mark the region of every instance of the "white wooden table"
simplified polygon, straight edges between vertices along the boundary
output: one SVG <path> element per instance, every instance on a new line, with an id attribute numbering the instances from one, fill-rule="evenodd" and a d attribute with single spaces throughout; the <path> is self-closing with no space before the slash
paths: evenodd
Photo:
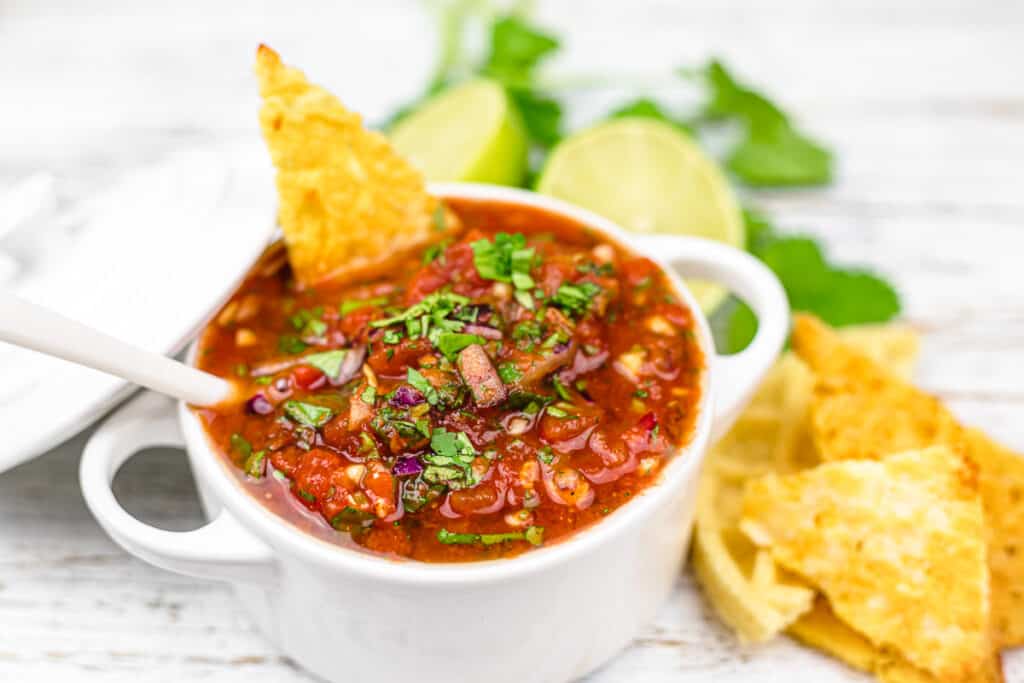
<path id="1" fill-rule="evenodd" d="M 717 54 L 779 98 L 812 130 L 836 147 L 840 180 L 828 190 L 762 193 L 752 198 L 788 227 L 820 236 L 841 260 L 872 265 L 899 283 L 909 318 L 926 333 L 920 383 L 945 398 L 959 415 L 1024 452 L 1024 54 L 1024 5 L 1015 0 L 818 0 L 658 2 L 540 2 L 539 17 L 567 37 L 568 51 L 558 70 L 648 74 Z M 82 197 L 134 166 L 180 146 L 255 135 L 255 97 L 249 71 L 256 42 L 267 41 L 366 112 L 377 116 L 415 92 L 429 68 L 432 32 L 413 1 L 308 3 L 178 1 L 161 8 L 123 0 L 102 2 L 9 0 L 0 5 L 0 184 L 41 169 L 56 172 L 68 197 Z M 86 510 L 78 490 L 77 464 L 83 436 L 0 477 L 0 681 L 304 681 L 312 679 L 269 648 L 240 613 L 227 587 L 164 573 L 127 556 L 104 535 Z M 862 680 L 838 665 L 812 675 L 804 665 L 818 656 L 784 641 L 762 648 L 741 649 L 715 621 L 684 575 L 677 593 L 628 650 L 589 680 L 595 682 Z M 169 528 L 188 529 L 200 521 L 189 473 L 179 452 L 161 451 L 134 461 L 118 479 L 122 498 L 137 515 Z M 1007 680 L 1024 683 L 1021 657 L 1010 657 Z M 597 106 L 594 96 L 581 96 L 579 121 Z"/>

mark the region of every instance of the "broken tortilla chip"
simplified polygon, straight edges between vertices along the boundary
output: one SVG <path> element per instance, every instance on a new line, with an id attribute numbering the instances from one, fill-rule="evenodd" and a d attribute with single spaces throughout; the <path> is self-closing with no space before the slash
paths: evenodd
<path id="1" fill-rule="evenodd" d="M 300 70 L 284 65 L 275 51 L 261 44 L 257 53 L 256 68 L 263 105 L 259 115 L 262 132 L 277 172 L 277 185 L 280 203 L 279 218 L 294 273 L 301 284 L 310 285 L 326 280 L 356 277 L 388 262 L 397 253 L 440 239 L 458 224 L 436 199 L 428 194 L 422 173 L 397 154 L 383 135 L 364 129 L 360 115 L 346 109 L 333 95 L 309 82 Z"/>
<path id="2" fill-rule="evenodd" d="M 768 475 L 747 484 L 740 527 L 758 547 L 769 549 L 777 562 L 822 590 L 836 615 L 876 646 L 899 652 L 907 661 L 945 681 L 975 681 L 993 655 L 989 629 L 989 586 L 984 521 L 976 469 L 968 459 L 944 446 L 892 455 L 882 460 L 829 463 L 789 476 Z"/>
<path id="3" fill-rule="evenodd" d="M 791 625 L 787 632 L 793 637 L 809 646 L 831 655 L 856 669 L 874 674 L 883 683 L 942 683 L 936 677 L 911 665 L 897 653 L 878 648 L 864 637 L 836 618 L 825 599 L 819 597 L 812 609 Z M 1000 656 L 995 652 L 977 674 L 977 683 L 1001 683 L 1003 679 Z"/>
<path id="4" fill-rule="evenodd" d="M 822 460 L 878 459 L 892 453 L 943 444 L 959 450 L 964 447 L 962 428 L 940 401 L 912 386 L 842 341 L 836 332 L 811 316 L 799 315 L 794 318 L 793 345 L 795 350 L 817 376 L 811 408 L 811 422 L 814 441 Z"/>
<path id="5" fill-rule="evenodd" d="M 712 450 L 702 471 L 692 557 L 697 579 L 716 612 L 744 642 L 763 642 L 777 635 L 812 606 L 814 592 L 776 565 L 769 552 L 756 548 L 738 529 L 745 481 L 769 473 L 787 474 L 814 466 L 819 462 L 810 436 L 809 411 L 815 378 L 804 362 L 789 351 L 779 358 L 732 429 Z M 908 325 L 890 324 L 847 327 L 839 333 L 842 339 L 892 371 L 907 379 L 912 374 L 918 348 L 917 334 Z"/>
<path id="6" fill-rule="evenodd" d="M 1024 644 L 1024 457 L 994 442 L 979 430 L 971 429 L 966 431 L 969 452 L 980 468 L 980 488 L 990 534 L 988 540 L 991 577 L 992 625 L 998 646 L 1007 647 Z"/>

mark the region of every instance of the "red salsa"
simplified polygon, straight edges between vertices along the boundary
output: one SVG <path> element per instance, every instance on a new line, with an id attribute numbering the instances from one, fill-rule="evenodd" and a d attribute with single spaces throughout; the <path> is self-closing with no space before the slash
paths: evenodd
<path id="1" fill-rule="evenodd" d="M 510 556 L 561 540 L 607 515 L 649 485 L 694 429 L 704 359 L 694 337 L 692 313 L 679 301 L 668 279 L 654 263 L 563 217 L 513 204 L 462 201 L 450 204 L 464 226 L 456 239 L 418 251 L 361 282 L 307 289 L 296 286 L 280 249 L 268 253 L 204 332 L 198 358 L 199 367 L 243 384 L 249 398 L 244 404 L 197 410 L 209 433 L 249 488 L 267 505 L 318 536 L 383 555 L 432 562 L 473 561 Z"/>

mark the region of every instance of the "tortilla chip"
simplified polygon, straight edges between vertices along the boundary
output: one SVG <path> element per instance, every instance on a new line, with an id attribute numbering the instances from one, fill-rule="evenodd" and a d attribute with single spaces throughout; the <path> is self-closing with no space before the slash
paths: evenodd
<path id="1" fill-rule="evenodd" d="M 980 488 L 990 534 L 988 539 L 991 580 L 992 622 L 995 640 L 1002 648 L 1024 644 L 1024 457 L 996 443 L 978 430 L 970 429 L 965 432 L 970 454 L 980 467 Z"/>
<path id="2" fill-rule="evenodd" d="M 946 681 L 972 681 L 984 667 L 992 652 L 989 634 L 989 586 L 984 521 L 976 469 L 968 459 L 944 446 L 892 455 L 881 461 L 851 461 L 825 464 L 797 474 L 785 476 L 770 475 L 748 483 L 740 527 L 758 546 L 770 549 L 777 562 L 821 589 L 837 616 L 876 645 L 897 651 L 914 665 Z"/>
<path id="3" fill-rule="evenodd" d="M 811 422 L 814 441 L 823 460 L 878 459 L 892 453 L 946 444 L 957 450 L 965 448 L 962 429 L 950 412 L 935 398 L 910 385 L 843 342 L 835 332 L 813 317 L 800 314 L 794 321 L 793 346 L 797 353 L 817 375 L 811 410 Z"/>
<path id="4" fill-rule="evenodd" d="M 394 254 L 441 238 L 448 227 L 455 228 L 452 218 L 428 192 L 422 174 L 396 153 L 383 135 L 363 128 L 361 116 L 346 109 L 332 94 L 308 82 L 302 71 L 284 65 L 275 51 L 261 44 L 257 53 L 256 68 L 263 104 L 260 114 L 261 128 L 277 172 L 277 185 L 280 201 L 279 218 L 293 269 L 300 283 L 310 285 L 324 280 L 354 277 L 389 261 Z"/>
<path id="5" fill-rule="evenodd" d="M 738 530 L 745 481 L 770 473 L 790 473 L 819 464 L 810 436 L 809 411 L 815 378 L 803 361 L 788 351 L 777 361 L 732 429 L 711 451 L 702 474 L 693 547 L 693 562 L 696 576 L 716 613 L 746 642 L 762 642 L 774 637 L 810 608 L 815 592 L 777 565 L 768 553 L 758 549 Z M 907 378 L 912 374 L 918 347 L 916 332 L 903 325 L 876 325 L 845 328 L 839 336 L 884 366 Z"/>
<path id="6" fill-rule="evenodd" d="M 926 672 L 911 665 L 897 653 L 877 648 L 868 640 L 834 616 L 825 599 L 819 598 L 812 609 L 793 624 L 786 632 L 805 644 L 833 656 L 856 669 L 875 674 L 882 683 L 939 683 L 938 679 Z M 977 674 L 978 683 L 999 683 L 1003 680 L 1000 657 L 995 653 Z"/>

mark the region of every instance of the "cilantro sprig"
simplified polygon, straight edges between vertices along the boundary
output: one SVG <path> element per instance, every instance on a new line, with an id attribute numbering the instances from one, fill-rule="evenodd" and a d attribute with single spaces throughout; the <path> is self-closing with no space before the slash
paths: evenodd
<path id="1" fill-rule="evenodd" d="M 779 277 L 793 311 L 813 313 L 829 324 L 836 327 L 858 324 L 887 322 L 899 314 L 901 307 L 899 295 L 892 285 L 865 269 L 844 268 L 828 262 L 820 245 L 811 237 L 783 235 L 762 215 L 747 210 L 745 214 L 750 251 L 764 262 Z M 729 316 L 724 343 L 730 353 L 744 348 L 754 336 L 757 328 L 756 316 L 744 303 L 738 303 Z"/>
<path id="2" fill-rule="evenodd" d="M 543 542 L 544 528 L 537 526 L 529 526 L 524 531 L 486 534 L 466 533 L 455 533 L 442 528 L 438 531 L 437 538 L 440 543 L 448 545 L 470 545 L 479 543 L 488 546 L 513 541 L 525 541 L 535 546 L 540 546 Z"/>
<path id="3" fill-rule="evenodd" d="M 421 457 L 426 464 L 422 477 L 432 484 L 443 484 L 453 489 L 469 488 L 479 482 L 479 478 L 472 468 L 472 464 L 478 453 L 464 432 L 449 432 L 443 428 L 437 428 L 431 433 L 430 451 Z"/>

